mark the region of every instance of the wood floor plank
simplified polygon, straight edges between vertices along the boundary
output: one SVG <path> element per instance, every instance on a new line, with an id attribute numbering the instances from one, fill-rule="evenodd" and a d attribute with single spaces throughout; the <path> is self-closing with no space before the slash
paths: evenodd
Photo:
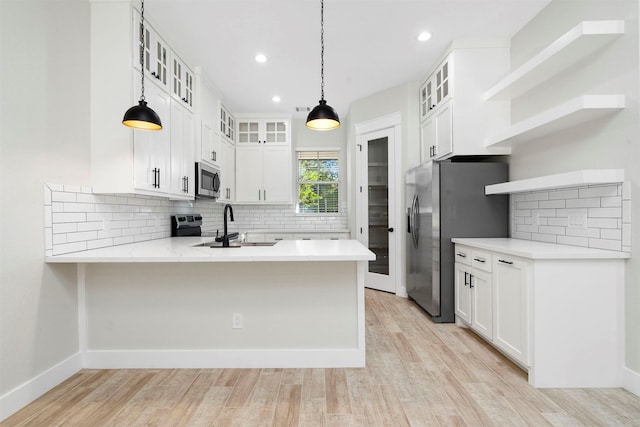
<path id="1" fill-rule="evenodd" d="M 246 406 L 250 396 L 260 376 L 260 369 L 241 369 L 239 375 L 239 376 L 225 405 L 227 408 L 237 408 Z"/>
<path id="2" fill-rule="evenodd" d="M 527 374 L 469 330 L 450 324 L 434 324 L 414 302 L 387 293 L 365 290 L 367 368 L 295 369 L 182 369 L 82 370 L 9 418 L 0 422 L 0 426 L 127 426 L 276 426 L 285 425 L 310 427 L 337 426 L 490 426 L 640 426 L 640 398 L 622 389 L 535 389 L 527 383 Z"/>
<path id="3" fill-rule="evenodd" d="M 302 388 L 302 384 L 282 384 L 279 390 L 276 406 L 275 414 L 273 418 L 273 426 L 297 426 L 299 423 Z"/>
<path id="4" fill-rule="evenodd" d="M 325 369 L 325 384 L 326 394 L 327 414 L 351 414 L 352 412 L 348 388 L 346 380 L 346 375 L 343 369 L 329 368 L 331 369 Z"/>

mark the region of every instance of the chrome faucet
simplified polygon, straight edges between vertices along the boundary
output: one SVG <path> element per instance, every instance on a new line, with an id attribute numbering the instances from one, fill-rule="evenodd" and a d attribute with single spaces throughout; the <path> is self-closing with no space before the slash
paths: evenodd
<path id="1" fill-rule="evenodd" d="M 229 241 L 227 223 L 227 212 L 229 212 L 230 217 L 230 221 L 234 222 L 233 210 L 231 205 L 230 204 L 226 204 L 224 208 L 223 218 L 224 228 L 224 232 L 223 236 L 222 245 L 224 247 L 229 247 Z"/>

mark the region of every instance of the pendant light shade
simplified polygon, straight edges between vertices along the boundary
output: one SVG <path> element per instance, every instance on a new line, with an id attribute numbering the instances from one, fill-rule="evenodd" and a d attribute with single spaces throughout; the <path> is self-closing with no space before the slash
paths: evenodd
<path id="1" fill-rule="evenodd" d="M 159 130 L 163 128 L 159 117 L 156 112 L 147 106 L 147 102 L 140 99 L 139 104 L 128 109 L 125 114 L 123 120 L 123 124 L 126 126 L 139 129 L 150 130 Z"/>
<path id="2" fill-rule="evenodd" d="M 327 104 L 324 98 L 324 0 L 321 0 L 321 98 L 318 105 L 312 109 L 307 118 L 306 125 L 309 128 L 313 130 L 330 130 L 339 127 L 340 123 L 338 115 L 333 108 L 328 105 Z"/>
<path id="3" fill-rule="evenodd" d="M 314 130 L 330 130 L 339 127 L 340 123 L 338 115 L 332 107 L 326 104 L 326 100 L 321 99 L 318 104 L 309 114 L 307 118 L 306 126 Z"/>
<path id="4" fill-rule="evenodd" d="M 144 52 L 144 0 L 141 0 L 140 42 L 140 59 L 141 81 L 141 94 L 139 104 L 128 109 L 125 113 L 122 123 L 126 126 L 138 129 L 149 130 L 161 130 L 162 126 L 161 121 L 157 113 L 148 106 L 144 95 Z"/>

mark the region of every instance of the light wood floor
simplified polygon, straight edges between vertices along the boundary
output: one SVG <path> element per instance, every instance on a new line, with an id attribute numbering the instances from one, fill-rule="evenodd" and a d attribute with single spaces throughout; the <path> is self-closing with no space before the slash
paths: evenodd
<path id="1" fill-rule="evenodd" d="M 570 426 L 640 426 L 640 398 L 622 389 L 534 389 L 527 384 L 525 374 L 473 334 L 454 325 L 434 325 L 414 303 L 390 294 L 366 290 L 367 367 L 359 369 L 238 369 L 138 370 L 83 370 L 3 422 L 3 426 L 246 426 L 490 426 L 547 425 Z"/>

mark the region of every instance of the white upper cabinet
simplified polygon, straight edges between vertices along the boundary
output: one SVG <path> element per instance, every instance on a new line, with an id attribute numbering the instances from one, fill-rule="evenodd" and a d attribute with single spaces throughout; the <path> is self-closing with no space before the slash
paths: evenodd
<path id="1" fill-rule="evenodd" d="M 134 188 L 139 192 L 146 194 L 168 195 L 171 190 L 170 176 L 171 172 L 171 127 L 169 118 L 171 114 L 171 104 L 169 95 L 154 83 L 150 82 L 145 85 L 145 96 L 148 103 L 161 118 L 163 125 L 163 129 L 158 131 L 133 130 L 134 174 Z M 134 72 L 134 88 L 139 91 L 140 85 L 137 72 Z"/>
<path id="2" fill-rule="evenodd" d="M 290 145 L 290 120 L 286 119 L 264 119 L 242 118 L 237 118 L 237 141 L 238 145 L 249 144 L 288 145 Z"/>
<path id="3" fill-rule="evenodd" d="M 171 109 L 171 174 L 170 197 L 173 199 L 193 199 L 195 196 L 195 163 L 193 151 L 194 141 L 194 118 L 192 113 L 178 102 L 172 102 Z"/>
<path id="4" fill-rule="evenodd" d="M 424 81 L 419 91 L 419 103 L 421 123 L 421 161 L 440 160 L 459 155 L 490 155 L 509 154 L 511 149 L 500 147 L 485 147 L 485 137 L 510 124 L 510 105 L 508 101 L 498 101 L 486 102 L 481 98 L 485 89 L 509 70 L 509 47 L 495 46 L 472 47 L 455 43 L 446 52 L 442 59 Z"/>
<path id="5" fill-rule="evenodd" d="M 149 107 L 157 113 L 164 128 L 159 131 L 134 130 L 122 125 L 121 121 L 126 109 L 137 104 L 141 94 L 140 45 L 140 14 L 127 2 L 90 2 L 90 68 L 91 72 L 90 93 L 90 145 L 92 186 L 95 193 L 119 193 L 152 195 L 175 198 L 193 198 L 193 174 L 194 150 L 193 143 L 194 123 L 192 113 L 186 114 L 187 110 L 184 103 L 171 96 L 170 83 L 170 48 L 149 22 L 145 21 L 143 58 L 145 62 L 145 99 Z M 175 106 L 183 107 L 178 115 Z"/>
<path id="6" fill-rule="evenodd" d="M 221 103 L 220 108 L 220 135 L 225 138 L 232 143 L 235 143 L 235 131 L 236 133 L 235 124 L 235 119 Z"/>
<path id="7" fill-rule="evenodd" d="M 158 85 L 168 91 L 169 77 L 169 48 L 167 44 L 145 19 L 144 28 L 144 60 L 145 70 L 148 76 L 154 79 Z M 134 54 L 133 63 L 135 67 L 139 70 L 140 66 L 140 33 L 141 29 L 140 20 L 140 14 L 137 10 L 133 10 L 133 50 Z"/>
<path id="8" fill-rule="evenodd" d="M 183 104 L 187 108 L 192 111 L 193 107 L 194 79 L 194 72 L 172 51 L 172 75 L 171 80 L 172 92 L 172 96 Z"/>
<path id="9" fill-rule="evenodd" d="M 292 203 L 293 191 L 290 128 L 290 118 L 258 118 L 242 116 L 237 118 L 236 171 L 236 180 L 235 185 L 237 202 L 269 204 L 287 204 Z"/>

